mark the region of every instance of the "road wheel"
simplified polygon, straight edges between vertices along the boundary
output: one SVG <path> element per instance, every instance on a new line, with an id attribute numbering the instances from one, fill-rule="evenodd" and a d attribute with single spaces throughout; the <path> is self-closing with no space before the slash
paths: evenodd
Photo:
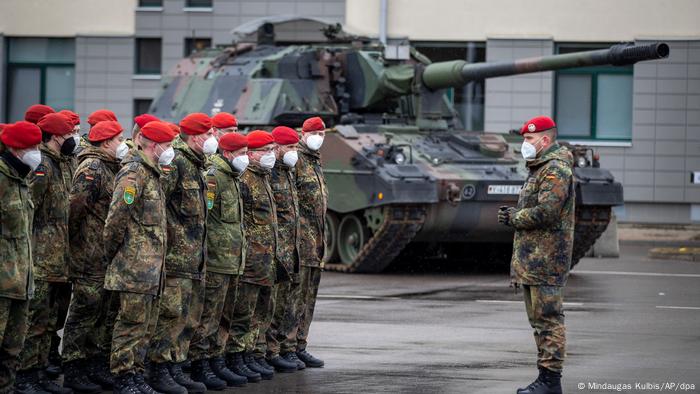
<path id="1" fill-rule="evenodd" d="M 338 253 L 342 264 L 350 265 L 358 255 L 367 241 L 367 232 L 360 218 L 352 213 L 343 217 L 338 228 Z"/>
<path id="2" fill-rule="evenodd" d="M 325 264 L 338 261 L 338 233 L 339 221 L 336 214 L 330 211 L 325 214 L 325 234 L 326 248 L 323 260 Z"/>

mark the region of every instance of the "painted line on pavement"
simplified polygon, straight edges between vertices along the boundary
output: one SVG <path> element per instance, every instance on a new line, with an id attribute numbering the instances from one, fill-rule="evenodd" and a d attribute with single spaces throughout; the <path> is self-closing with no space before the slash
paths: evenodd
<path id="1" fill-rule="evenodd" d="M 336 295 L 328 294 L 326 295 L 318 295 L 317 298 L 322 299 L 340 299 L 363 300 L 397 300 L 402 299 L 398 297 L 384 296 L 377 296 L 355 295 Z"/>
<path id="2" fill-rule="evenodd" d="M 517 305 L 523 304 L 524 301 L 504 300 L 475 300 L 475 302 L 480 303 L 490 303 L 511 304 L 519 304 Z M 566 306 L 583 306 L 584 304 L 585 303 L 571 302 L 564 302 L 563 305 Z"/>
<path id="3" fill-rule="evenodd" d="M 682 274 L 666 273 L 644 272 L 635 272 L 613 271 L 596 271 L 580 270 L 576 270 L 571 272 L 574 274 L 602 275 L 632 276 L 662 277 L 673 277 L 696 278 L 700 278 L 700 274 Z"/>
<path id="4" fill-rule="evenodd" d="M 656 306 L 657 309 L 662 309 L 681 310 L 700 310 L 700 307 L 693 307 L 673 306 Z"/>

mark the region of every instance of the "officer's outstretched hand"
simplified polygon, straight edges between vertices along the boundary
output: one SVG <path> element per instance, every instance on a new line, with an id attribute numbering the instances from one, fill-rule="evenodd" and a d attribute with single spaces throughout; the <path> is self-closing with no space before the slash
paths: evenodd
<path id="1" fill-rule="evenodd" d="M 498 215 L 498 222 L 501 224 L 505 225 L 510 226 L 511 217 L 514 213 L 516 210 L 514 207 L 502 206 L 499 208 Z"/>

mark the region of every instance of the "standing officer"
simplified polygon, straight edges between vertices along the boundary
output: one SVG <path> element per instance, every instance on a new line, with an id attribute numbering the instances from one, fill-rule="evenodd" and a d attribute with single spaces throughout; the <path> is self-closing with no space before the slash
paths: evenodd
<path id="1" fill-rule="evenodd" d="M 514 247 L 511 265 L 511 279 L 516 287 L 522 285 L 528 319 L 533 329 L 538 352 L 539 377 L 527 387 L 518 390 L 518 394 L 558 394 L 562 392 L 560 379 L 565 355 L 565 330 L 563 308 L 563 288 L 566 283 L 571 262 L 574 228 L 575 200 L 572 170 L 573 159 L 569 150 L 556 142 L 557 132 L 555 122 L 547 116 L 538 116 L 526 122 L 521 130 L 524 140 L 521 151 L 529 171 L 529 176 L 520 193 L 517 207 L 500 207 L 499 222 L 515 228 Z"/>
<path id="2" fill-rule="evenodd" d="M 29 183 L 35 208 L 33 224 L 33 249 L 36 291 L 29 308 L 29 327 L 21 357 L 22 364 L 18 377 L 18 392 L 24 392 L 24 382 L 30 385 L 38 383 L 46 391 L 57 393 L 71 393 L 71 389 L 64 389 L 48 378 L 44 370 L 49 366 L 49 355 L 53 335 L 63 327 L 71 295 L 71 286 L 68 279 L 69 236 L 68 232 L 69 196 L 72 180 L 72 160 L 79 138 L 70 119 L 59 113 L 50 113 L 41 118 L 38 125 L 42 131 L 42 162 L 29 177 Z"/>
<path id="3" fill-rule="evenodd" d="M 229 341 L 227 348 L 229 367 L 236 374 L 247 377 L 250 382 L 260 381 L 261 377 L 271 379 L 274 373 L 256 363 L 251 353 L 256 342 L 257 334 L 254 324 L 256 306 L 269 302 L 273 297 L 273 291 L 276 278 L 277 216 L 274 198 L 270 185 L 270 173 L 276 162 L 274 138 L 270 133 L 260 130 L 256 130 L 248 134 L 248 155 L 251 163 L 241 179 L 241 190 L 244 206 L 244 224 L 248 245 L 244 273 L 239 285 L 235 308 L 231 322 Z"/>
<path id="4" fill-rule="evenodd" d="M 105 289 L 113 291 L 112 297 L 119 297 L 119 310 L 114 327 L 110 363 L 111 372 L 115 377 L 114 392 L 127 394 L 146 393 L 155 393 L 143 378 L 145 355 L 158 314 L 157 298 L 163 291 L 165 275 L 164 271 L 167 233 L 166 201 L 160 182 L 161 173 L 159 165 L 169 165 L 175 155 L 171 145 L 175 136 L 168 125 L 162 122 L 151 122 L 142 129 L 137 142 L 139 149 L 126 158 L 124 165 L 115 177 L 114 190 L 103 232 L 103 243 L 108 264 L 105 276 Z"/>
<path id="5" fill-rule="evenodd" d="M 41 163 L 41 153 L 38 146 L 41 142 L 41 131 L 37 125 L 24 121 L 8 125 L 1 130 L 0 139 L 5 148 L 0 155 L 0 215 L 3 230 L 0 236 L 0 253 L 4 257 L 0 261 L 0 281 L 2 285 L 0 291 L 0 393 L 12 393 L 15 381 L 15 376 L 27 329 L 29 300 L 33 297 L 34 286 L 31 243 L 33 208 L 26 179 L 27 175 Z"/>
<path id="6" fill-rule="evenodd" d="M 243 224 L 243 205 L 240 189 L 240 177 L 248 164 L 247 149 L 247 138 L 237 133 L 228 132 L 219 138 L 219 153 L 210 157 L 210 164 L 206 174 L 207 188 L 207 265 L 205 299 L 200 323 L 190 344 L 189 357 L 192 361 L 192 379 L 203 383 L 210 389 L 219 386 L 215 378 L 223 380 L 230 386 L 246 385 L 247 378 L 233 373 L 226 366 L 224 356 L 225 341 L 228 336 L 227 329 L 222 329 L 222 317 L 227 328 L 230 316 L 223 316 L 224 310 L 231 312 L 235 303 L 237 285 L 245 265 L 245 234 Z M 224 338 L 221 342 L 219 336 L 220 331 Z"/>
<path id="7" fill-rule="evenodd" d="M 300 242 L 301 268 L 300 275 L 301 288 L 300 305 L 298 309 L 301 314 L 297 328 L 293 330 L 288 339 L 289 343 L 288 351 L 296 351 L 297 356 L 307 367 L 322 367 L 325 363 L 306 351 L 309 330 L 312 320 L 321 276 L 322 266 L 321 262 L 325 251 L 325 217 L 327 206 L 327 189 L 321 166 L 321 158 L 319 150 L 323 142 L 326 128 L 322 118 L 314 117 L 306 120 L 302 127 L 302 138 L 299 151 L 299 161 L 296 167 L 297 174 L 296 187 L 298 192 L 300 211 L 300 224 L 302 231 Z"/>
<path id="8" fill-rule="evenodd" d="M 73 282 L 73 294 L 64 331 L 63 357 L 65 374 L 64 385 L 78 392 L 99 392 L 101 387 L 110 390 L 114 382 L 109 373 L 107 360 L 103 355 L 109 353 L 109 348 L 104 348 L 104 337 L 109 336 L 111 342 L 111 324 L 106 317 L 110 307 L 110 293 L 104 289 L 105 272 L 107 264 L 102 243 L 102 235 L 114 189 L 114 178 L 120 167 L 119 162 L 128 149 L 124 142 L 123 129 L 119 123 L 114 121 L 101 121 L 89 130 L 89 145 L 78 154 L 79 165 L 74 176 L 70 197 L 69 231 L 70 239 L 70 275 Z"/>
<path id="9" fill-rule="evenodd" d="M 277 209 L 278 231 L 277 264 L 278 281 L 275 300 L 271 304 L 265 323 L 268 328 L 261 326 L 259 336 L 259 343 L 255 350 L 266 355 L 270 365 L 280 372 L 292 372 L 304 367 L 303 363 L 297 358 L 296 353 L 285 348 L 282 353 L 284 357 L 280 356 L 280 347 L 297 324 L 298 311 L 294 310 L 300 294 L 299 275 L 300 266 L 299 245 L 300 240 L 299 205 L 294 174 L 295 167 L 298 160 L 298 151 L 299 136 L 295 130 L 284 126 L 274 128 L 272 134 L 277 145 L 277 157 L 271 179 L 271 186 L 275 199 Z"/>
<path id="10" fill-rule="evenodd" d="M 206 248 L 206 234 L 205 230 L 207 209 L 205 195 L 206 188 L 202 173 L 205 168 L 206 155 L 216 153 L 218 144 L 213 134 L 210 117 L 202 113 L 194 113 L 184 117 L 180 123 L 182 143 L 175 145 L 175 156 L 162 181 L 167 203 L 168 247 L 166 258 L 166 286 L 160 304 L 158 322 L 151 346 L 150 355 L 153 371 L 150 377 L 151 384 L 156 390 L 166 393 L 204 392 L 208 388 L 203 384 L 192 380 L 183 373 L 181 363 L 186 362 L 191 338 L 199 324 L 203 308 Z M 218 379 L 218 389 L 223 389 L 227 384 Z"/>

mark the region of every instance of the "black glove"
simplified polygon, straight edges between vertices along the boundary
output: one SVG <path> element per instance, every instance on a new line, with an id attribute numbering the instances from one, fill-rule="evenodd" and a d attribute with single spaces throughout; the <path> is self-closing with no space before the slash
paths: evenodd
<path id="1" fill-rule="evenodd" d="M 501 206 L 499 209 L 498 214 L 498 222 L 503 225 L 510 226 L 511 216 L 515 213 L 516 209 L 512 207 L 505 206 Z"/>

